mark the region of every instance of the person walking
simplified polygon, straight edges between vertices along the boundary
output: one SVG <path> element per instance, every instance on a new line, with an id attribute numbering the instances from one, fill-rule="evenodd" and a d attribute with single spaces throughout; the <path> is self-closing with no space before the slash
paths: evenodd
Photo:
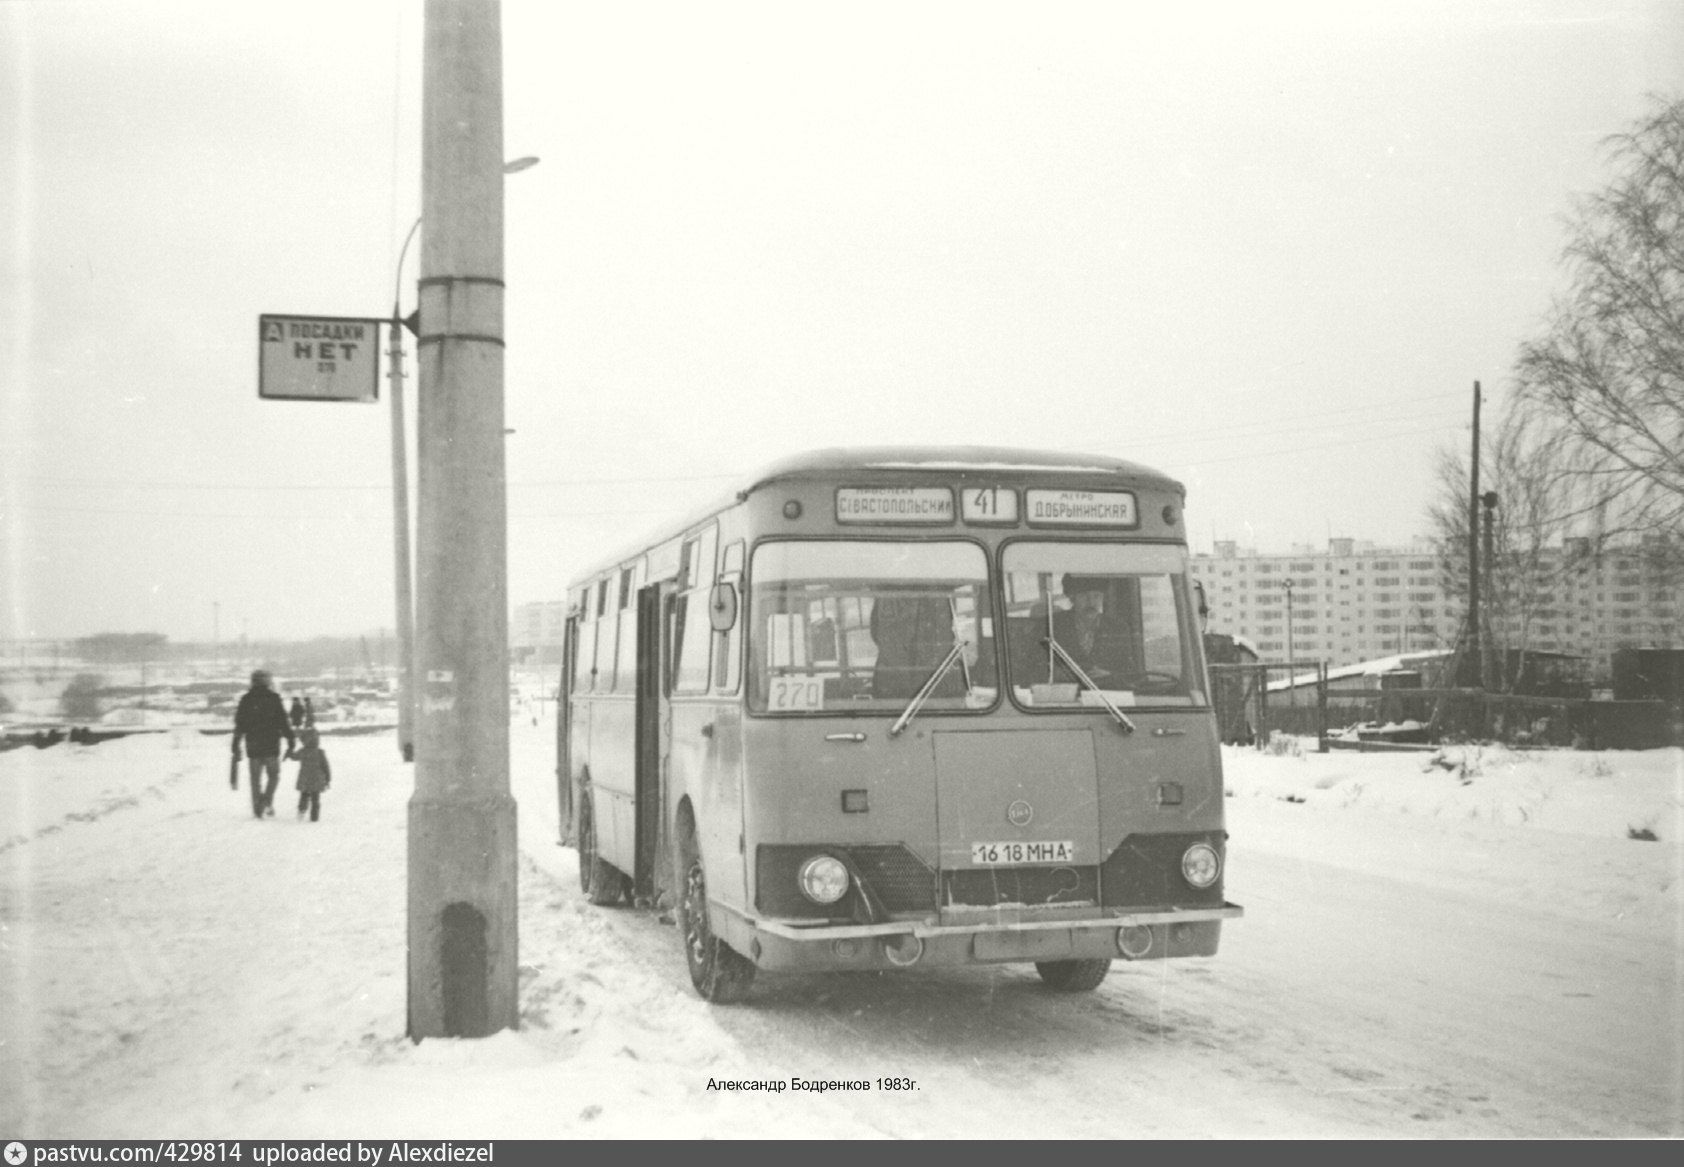
<path id="1" fill-rule="evenodd" d="M 279 781 L 280 761 L 279 742 L 284 737 L 287 743 L 287 758 L 293 758 L 296 744 L 295 734 L 280 695 L 274 690 L 271 673 L 260 669 L 251 673 L 251 687 L 241 698 L 236 709 L 232 747 L 233 759 L 238 762 L 243 738 L 249 760 L 249 776 L 254 817 L 273 816 L 272 799 Z"/>
<path id="2" fill-rule="evenodd" d="M 314 728 L 305 728 L 300 735 L 302 746 L 296 753 L 300 766 L 295 788 L 300 792 L 298 815 L 301 820 L 308 809 L 311 823 L 318 821 L 320 812 L 320 796 L 331 784 L 331 769 L 326 753 L 319 747 L 319 734 Z"/>

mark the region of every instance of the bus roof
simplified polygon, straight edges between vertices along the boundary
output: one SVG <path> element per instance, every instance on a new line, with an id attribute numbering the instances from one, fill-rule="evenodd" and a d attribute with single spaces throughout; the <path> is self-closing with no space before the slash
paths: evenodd
<path id="1" fill-rule="evenodd" d="M 962 478 L 967 475 L 1068 475 L 1102 479 L 1109 477 L 1131 486 L 1162 489 L 1185 496 L 1183 484 L 1159 471 L 1127 460 L 1101 455 L 993 446 L 887 446 L 826 448 L 799 453 L 770 464 L 740 480 L 738 486 L 704 506 L 686 513 L 681 519 L 661 524 L 635 543 L 619 549 L 616 555 L 595 560 L 589 569 L 576 574 L 568 584 L 570 588 L 679 535 L 710 516 L 746 500 L 751 494 L 773 483 L 800 480 L 830 480 L 852 472 L 887 471 L 920 472 Z"/>
<path id="2" fill-rule="evenodd" d="M 769 483 L 791 479 L 828 478 L 847 471 L 874 470 L 923 471 L 948 474 L 963 473 L 1081 474 L 1127 478 L 1132 484 L 1156 486 L 1182 493 L 1181 484 L 1156 470 L 1137 463 L 1101 455 L 991 446 L 891 446 L 855 448 L 829 448 L 800 453 L 764 468 L 740 496 Z"/>

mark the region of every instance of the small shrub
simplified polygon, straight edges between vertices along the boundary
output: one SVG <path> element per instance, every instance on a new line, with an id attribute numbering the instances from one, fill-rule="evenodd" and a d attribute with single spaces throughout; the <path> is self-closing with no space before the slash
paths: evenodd
<path id="1" fill-rule="evenodd" d="M 75 676 L 63 691 L 60 698 L 60 706 L 64 716 L 72 720 L 85 721 L 98 720 L 103 711 L 99 694 L 104 685 L 103 677 L 95 674 L 83 673 Z"/>
<path id="2" fill-rule="evenodd" d="M 1658 841 L 1658 836 L 1650 829 L 1646 827 L 1628 827 L 1628 838 L 1641 841 Z"/>

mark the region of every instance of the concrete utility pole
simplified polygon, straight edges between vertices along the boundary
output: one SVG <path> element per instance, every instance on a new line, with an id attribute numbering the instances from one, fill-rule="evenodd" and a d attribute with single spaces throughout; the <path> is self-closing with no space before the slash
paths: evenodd
<path id="1" fill-rule="evenodd" d="M 408 1030 L 411 1037 L 482 1036 L 517 1026 L 516 809 L 509 791 L 509 706 L 503 374 L 503 202 L 500 13 L 496 0 L 426 0 L 423 101 L 423 221 L 418 427 L 418 689 L 415 790 L 409 805 Z"/>

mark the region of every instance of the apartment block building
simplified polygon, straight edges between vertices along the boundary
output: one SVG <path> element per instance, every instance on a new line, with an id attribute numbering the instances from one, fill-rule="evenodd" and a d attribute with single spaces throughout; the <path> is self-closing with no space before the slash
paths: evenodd
<path id="1" fill-rule="evenodd" d="M 1401 653 L 1453 647 L 1465 620 L 1465 599 L 1444 594 L 1434 545 L 1421 539 L 1404 548 L 1386 548 L 1338 537 L 1323 550 L 1300 547 L 1288 554 L 1261 554 L 1218 540 L 1213 553 L 1193 556 L 1193 575 L 1203 583 L 1211 610 L 1210 631 L 1245 637 L 1265 661 L 1288 660 L 1289 610 L 1292 655 L 1301 660 L 1324 660 L 1333 668 Z M 1583 656 L 1589 660 L 1593 677 L 1608 677 L 1612 652 L 1621 648 L 1683 648 L 1684 579 L 1647 545 L 1593 552 L 1588 540 L 1576 539 L 1545 553 L 1537 567 L 1534 602 L 1523 612 L 1498 604 L 1487 612 L 1496 639 L 1510 647 Z"/>
<path id="2" fill-rule="evenodd" d="M 515 607 L 510 623 L 510 649 L 517 658 L 534 658 L 545 661 L 558 660 L 564 637 L 569 601 L 555 600 L 521 604 Z"/>

